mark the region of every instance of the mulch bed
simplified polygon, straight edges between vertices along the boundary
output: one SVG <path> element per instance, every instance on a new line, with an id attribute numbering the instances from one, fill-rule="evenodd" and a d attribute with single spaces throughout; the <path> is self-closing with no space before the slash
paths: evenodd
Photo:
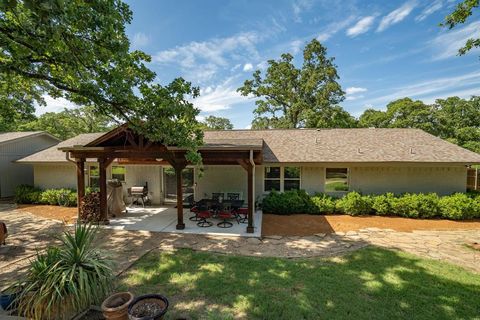
<path id="1" fill-rule="evenodd" d="M 410 232 L 414 230 L 448 230 L 471 229 L 480 229 L 480 219 L 465 221 L 456 221 L 433 219 L 413 219 L 398 217 L 364 216 L 358 216 L 354 217 L 347 215 L 311 215 L 303 214 L 289 215 L 284 215 L 263 214 L 262 231 L 263 236 L 275 235 L 286 236 L 306 236 L 313 235 L 317 233 L 326 233 L 356 231 L 360 229 L 371 228 L 391 229 L 402 232 Z"/>
<path id="2" fill-rule="evenodd" d="M 61 221 L 65 221 L 69 223 L 73 222 L 77 219 L 78 209 L 75 207 L 65 207 L 49 205 L 29 205 L 23 204 L 18 206 L 18 210 L 30 213 L 44 218 L 57 220 Z"/>

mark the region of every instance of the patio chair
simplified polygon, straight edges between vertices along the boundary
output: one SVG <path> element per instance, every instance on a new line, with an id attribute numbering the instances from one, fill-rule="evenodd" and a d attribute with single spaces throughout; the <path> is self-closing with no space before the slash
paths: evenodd
<path id="1" fill-rule="evenodd" d="M 224 204 L 219 210 L 216 217 L 223 220 L 217 224 L 218 227 L 223 228 L 229 228 L 233 226 L 233 223 L 227 220 L 232 220 L 237 218 L 236 214 L 232 211 L 231 206 L 228 204 Z M 238 219 L 237 222 L 238 224 Z"/>
<path id="2" fill-rule="evenodd" d="M 194 215 L 191 217 L 188 218 L 190 219 L 188 220 L 197 222 L 203 220 L 198 216 L 199 208 L 196 204 L 193 204 L 190 208 L 190 213 L 191 211 Z"/>
<path id="3" fill-rule="evenodd" d="M 227 200 L 240 200 L 240 193 L 227 193 Z"/>
<path id="4" fill-rule="evenodd" d="M 197 226 L 202 227 L 211 227 L 213 224 L 213 222 L 207 220 L 207 219 L 212 217 L 212 214 L 208 207 L 198 207 L 196 215 L 198 218 Z"/>
<path id="5" fill-rule="evenodd" d="M 5 223 L 4 222 L 0 222 L 0 246 L 1 244 L 5 245 L 6 244 L 5 239 L 7 238 L 8 234 L 7 228 Z"/>
<path id="6" fill-rule="evenodd" d="M 236 215 L 237 213 L 239 223 L 247 223 L 248 221 L 248 208 L 246 207 L 242 207 L 237 209 L 236 210 Z"/>
<path id="7" fill-rule="evenodd" d="M 219 199 L 222 198 L 223 200 L 224 196 L 224 193 L 212 193 L 212 200 L 217 201 L 221 200 Z"/>

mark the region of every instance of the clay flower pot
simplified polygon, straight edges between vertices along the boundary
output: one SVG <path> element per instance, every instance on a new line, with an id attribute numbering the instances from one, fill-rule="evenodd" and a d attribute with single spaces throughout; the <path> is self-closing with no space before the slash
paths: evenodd
<path id="1" fill-rule="evenodd" d="M 169 304 L 167 298 L 161 295 L 157 294 L 148 294 L 137 297 L 132 302 L 128 308 L 128 312 L 129 320 L 158 320 L 163 319 L 163 317 L 167 311 Z"/>
<path id="2" fill-rule="evenodd" d="M 130 292 L 121 292 L 112 295 L 105 299 L 101 306 L 102 312 L 104 316 L 107 320 L 128 320 L 128 308 L 129 304 L 133 301 L 134 297 Z"/>

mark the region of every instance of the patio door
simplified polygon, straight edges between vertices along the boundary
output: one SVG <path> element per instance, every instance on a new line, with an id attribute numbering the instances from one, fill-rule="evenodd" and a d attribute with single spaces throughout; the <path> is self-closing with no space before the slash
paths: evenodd
<path id="1" fill-rule="evenodd" d="M 165 202 L 177 202 L 177 187 L 175 170 L 172 168 L 167 168 L 163 167 L 163 176 L 165 195 Z M 184 203 L 190 203 L 189 199 L 193 200 L 194 194 L 194 168 L 185 168 L 182 172 L 182 187 L 183 197 Z"/>

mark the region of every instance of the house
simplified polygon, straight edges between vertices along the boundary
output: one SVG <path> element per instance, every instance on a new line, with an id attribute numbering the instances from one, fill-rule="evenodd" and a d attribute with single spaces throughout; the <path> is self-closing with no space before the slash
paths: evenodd
<path id="1" fill-rule="evenodd" d="M 10 197 L 14 195 L 15 187 L 21 184 L 34 184 L 33 166 L 27 164 L 14 163 L 14 161 L 48 148 L 54 146 L 61 141 L 57 138 L 45 132 L 39 131 L 33 132 L 12 132 L 0 133 L 0 198 Z"/>
<path id="2" fill-rule="evenodd" d="M 340 195 L 353 190 L 366 194 L 378 194 L 387 192 L 402 193 L 406 192 L 419 193 L 434 192 L 442 195 L 466 191 L 467 166 L 480 163 L 480 155 L 443 140 L 418 129 L 382 129 L 372 128 L 350 129 L 305 129 L 205 131 L 204 144 L 200 149 L 204 164 L 202 168 L 187 165 L 182 171 L 181 191 L 177 187 L 177 181 L 174 165 L 186 151 L 175 147 L 155 145 L 144 140 L 122 126 L 107 133 L 83 134 L 26 157 L 16 162 L 32 164 L 34 171 L 34 184 L 42 188 L 76 188 L 79 181 L 84 179 L 86 186 L 100 186 L 103 162 L 106 179 L 114 178 L 124 182 L 126 187 L 147 185 L 153 204 L 160 204 L 176 201 L 177 194 L 192 195 L 197 200 L 211 197 L 212 193 L 240 193 L 242 198 L 248 200 L 248 195 L 257 200 L 272 190 L 284 191 L 302 188 L 311 194 L 318 192 Z M 83 178 L 77 175 L 77 168 L 82 168 Z M 169 154 L 174 154 L 176 159 L 168 159 Z"/>
<path id="3" fill-rule="evenodd" d="M 450 143 L 417 129 L 316 129 L 205 131 L 205 144 L 223 140 L 242 146 L 242 142 L 258 141 L 262 148 L 262 164 L 255 169 L 255 198 L 259 197 L 273 189 L 280 191 L 301 188 L 310 193 L 323 192 L 335 194 L 354 190 L 367 194 L 418 192 L 435 192 L 442 195 L 465 191 L 467 166 L 480 163 L 480 155 Z M 34 184 L 41 188 L 76 188 L 76 166 L 67 160 L 65 153 L 58 148 L 85 145 L 104 135 L 103 132 L 80 135 L 23 158 L 16 162 L 33 165 Z M 171 166 L 144 164 L 127 164 L 116 160 L 107 169 L 107 177 L 124 181 L 127 187 L 148 183 L 153 204 L 161 204 L 175 199 L 175 185 Z M 207 165 L 203 167 L 202 177 L 198 177 L 199 168 L 187 167 L 184 173 L 185 189 L 191 189 L 198 199 L 215 192 L 239 192 L 246 195 L 246 179 L 240 166 Z M 98 186 L 98 163 L 87 160 L 85 174 L 87 186 Z"/>

